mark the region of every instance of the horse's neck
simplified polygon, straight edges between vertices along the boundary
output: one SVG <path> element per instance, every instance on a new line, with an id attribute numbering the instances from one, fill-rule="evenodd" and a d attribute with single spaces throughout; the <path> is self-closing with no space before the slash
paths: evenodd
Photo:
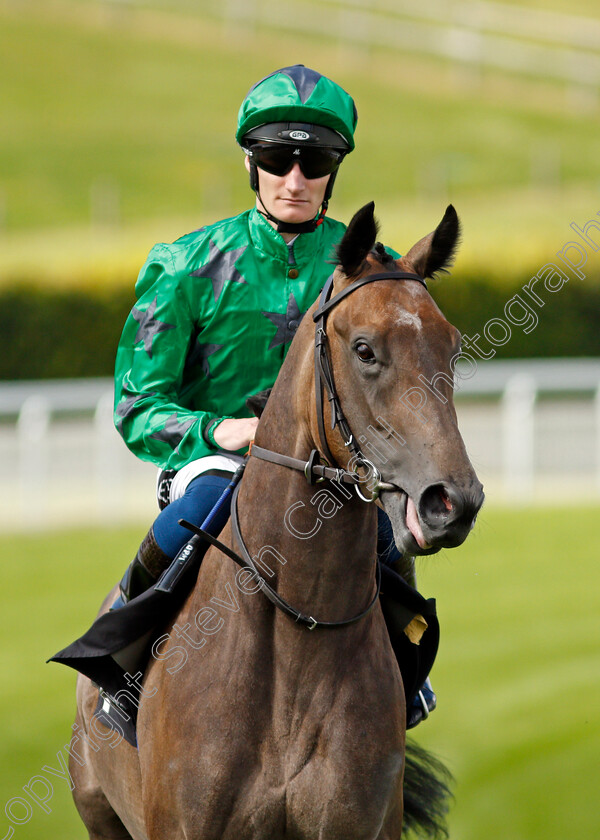
<path id="1" fill-rule="evenodd" d="M 358 499 L 351 486 L 331 482 L 309 485 L 303 473 L 251 457 L 240 489 L 239 510 L 242 535 L 252 556 L 261 555 L 274 575 L 267 579 L 276 586 L 279 593 L 300 609 L 325 620 L 339 620 L 361 612 L 373 595 L 375 578 L 376 512 Z M 306 460 L 312 448 L 320 448 L 310 427 L 308 405 L 312 405 L 314 384 L 310 355 L 305 351 L 287 363 L 269 401 L 257 438 L 260 445 L 282 454 Z"/>
<path id="2" fill-rule="evenodd" d="M 371 583 L 374 579 L 375 545 L 374 511 L 365 511 L 347 488 L 328 482 L 310 487 L 301 473 L 282 474 L 285 468 L 262 463 L 247 475 L 246 495 L 240 495 L 240 527 L 247 547 L 253 557 L 259 556 L 269 570 L 268 582 L 275 582 L 278 592 L 301 610 L 328 620 L 338 620 L 359 612 L 373 595 Z"/>

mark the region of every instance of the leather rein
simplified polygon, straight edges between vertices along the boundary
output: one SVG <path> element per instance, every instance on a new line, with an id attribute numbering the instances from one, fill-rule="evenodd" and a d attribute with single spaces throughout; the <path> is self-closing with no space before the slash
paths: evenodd
<path id="1" fill-rule="evenodd" d="M 322 291 L 313 319 L 316 325 L 314 350 L 315 366 L 315 397 L 320 443 L 326 458 L 332 464 L 336 462 L 327 443 L 322 399 L 326 389 L 331 411 L 331 431 L 338 427 L 345 445 L 351 454 L 352 471 L 322 463 L 319 450 L 313 448 L 307 461 L 280 454 L 253 444 L 248 455 L 303 472 L 309 485 L 329 480 L 354 485 L 357 494 L 364 502 L 371 503 L 377 499 L 381 490 L 396 490 L 396 485 L 381 481 L 381 474 L 375 465 L 364 457 L 343 412 L 335 384 L 327 346 L 327 335 L 325 329 L 327 315 L 340 301 L 362 286 L 378 280 L 415 280 L 427 288 L 424 278 L 411 272 L 389 271 L 371 274 L 356 280 L 332 298 L 333 273 L 328 279 Z M 238 483 L 233 493 L 231 504 L 232 533 L 242 552 L 241 556 L 207 532 L 184 520 L 179 522 L 217 548 L 244 569 L 248 569 L 269 601 L 295 621 L 311 630 L 319 628 L 329 629 L 344 627 L 359 621 L 369 613 L 379 598 L 381 579 L 380 565 L 376 562 L 376 592 L 366 608 L 351 618 L 338 621 L 323 621 L 301 612 L 280 596 L 262 575 L 244 542 L 240 527 L 237 500 L 240 484 Z M 366 480 L 370 481 L 371 497 L 364 496 L 360 487 Z M 367 477 L 358 474 L 358 467 L 367 469 Z"/>

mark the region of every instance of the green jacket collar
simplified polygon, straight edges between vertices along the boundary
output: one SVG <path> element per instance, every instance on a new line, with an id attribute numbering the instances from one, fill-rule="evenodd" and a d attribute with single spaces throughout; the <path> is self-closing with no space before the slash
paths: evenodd
<path id="1" fill-rule="evenodd" d="M 288 264 L 289 260 L 289 248 L 282 235 L 275 230 L 262 214 L 254 207 L 249 214 L 249 230 L 253 246 L 272 258 Z M 322 238 L 323 226 L 319 226 L 314 232 L 301 234 L 296 237 L 293 243 L 293 250 L 295 261 L 300 262 L 306 261 L 317 252 Z"/>

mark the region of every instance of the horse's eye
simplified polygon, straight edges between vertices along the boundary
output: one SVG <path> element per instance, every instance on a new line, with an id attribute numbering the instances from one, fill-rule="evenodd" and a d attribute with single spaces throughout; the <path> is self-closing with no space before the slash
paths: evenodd
<path id="1" fill-rule="evenodd" d="M 355 351 L 359 359 L 363 362 L 372 362 L 375 360 L 375 356 L 369 345 L 363 342 L 361 342 L 355 346 Z"/>

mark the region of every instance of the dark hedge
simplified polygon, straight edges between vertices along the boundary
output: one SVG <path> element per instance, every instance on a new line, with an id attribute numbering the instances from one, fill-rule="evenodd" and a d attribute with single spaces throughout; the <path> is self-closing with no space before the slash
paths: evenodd
<path id="1" fill-rule="evenodd" d="M 476 333 L 482 336 L 481 345 L 486 351 L 496 349 L 495 358 L 565 357 L 600 356 L 600 283 L 591 279 L 584 280 L 570 279 L 559 291 L 551 292 L 539 281 L 533 288 L 544 305 L 534 301 L 522 288 L 529 282 L 529 277 L 523 279 L 520 283 L 505 287 L 494 281 L 480 277 L 452 276 L 433 281 L 430 287 L 433 296 L 448 319 L 465 335 L 472 337 Z M 533 314 L 529 318 L 529 324 L 538 323 L 529 332 L 509 321 L 505 312 L 505 305 L 516 294 L 526 303 Z M 502 346 L 495 347 L 484 339 L 486 323 L 495 318 L 505 321 L 510 330 L 510 339 Z"/>
<path id="2" fill-rule="evenodd" d="M 133 289 L 127 291 L 120 288 L 98 291 L 68 290 L 44 290 L 37 287 L 21 285 L 0 290 L 0 380 L 60 378 L 103 376 L 112 375 L 117 344 L 126 317 L 134 302 Z"/>
<path id="3" fill-rule="evenodd" d="M 21 283 L 0 289 L 0 380 L 108 376 L 112 374 L 117 343 L 126 317 L 134 302 L 133 289 L 111 285 L 111 289 L 85 290 L 48 290 Z M 537 326 L 527 334 L 521 327 L 509 324 L 512 337 L 502 346 L 496 348 L 496 358 L 576 356 L 600 356 L 600 284 L 572 279 L 558 292 L 548 292 L 541 284 L 536 287 L 545 306 L 534 305 L 521 290 L 528 278 L 511 287 L 501 287 L 493 279 L 448 276 L 430 283 L 432 294 L 449 320 L 467 336 L 482 335 L 481 345 L 488 350 L 492 347 L 483 337 L 486 324 L 493 318 L 506 319 L 504 308 L 507 301 L 518 292 L 539 318 Z"/>

